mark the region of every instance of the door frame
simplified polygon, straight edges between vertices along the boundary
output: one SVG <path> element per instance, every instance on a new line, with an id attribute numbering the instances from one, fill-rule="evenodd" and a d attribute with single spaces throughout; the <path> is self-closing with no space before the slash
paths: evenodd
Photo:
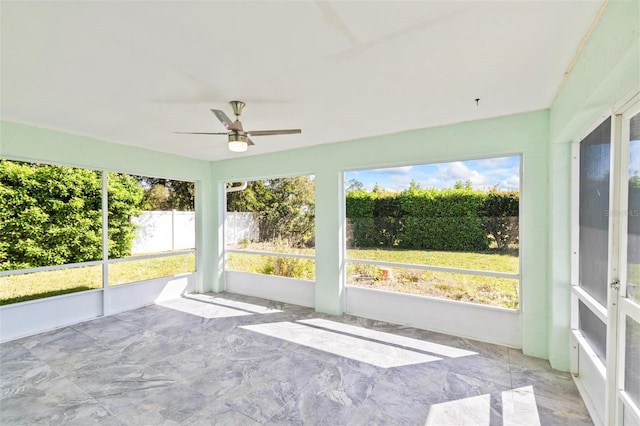
<path id="1" fill-rule="evenodd" d="M 640 112 L 640 92 L 608 109 L 572 143 L 571 216 L 571 331 L 570 368 L 577 386 L 594 422 L 602 424 L 622 424 L 623 405 L 632 407 L 632 413 L 640 419 L 640 410 L 623 391 L 624 374 L 625 314 L 640 322 L 640 309 L 626 298 L 626 274 L 627 222 L 621 212 L 626 212 L 628 208 L 628 148 L 629 130 L 625 126 L 626 120 Z M 611 120 L 610 169 L 608 223 L 607 303 L 605 307 L 579 286 L 579 258 L 580 142 L 606 120 Z M 579 330 L 578 306 L 581 301 L 606 325 L 606 362 L 602 362 Z"/>
<path id="2" fill-rule="evenodd" d="M 611 120 L 610 171 L 616 170 L 618 154 L 616 141 L 619 137 L 612 108 L 608 108 L 597 121 L 588 127 L 572 144 L 572 176 L 571 189 L 572 193 L 571 260 L 571 372 L 587 408 L 594 422 L 602 424 L 612 424 L 615 412 L 610 409 L 615 400 L 610 397 L 615 394 L 615 373 L 616 345 L 617 309 L 617 290 L 610 285 L 617 277 L 619 239 L 616 234 L 619 220 L 609 213 L 608 218 L 607 303 L 605 307 L 579 285 L 580 228 L 579 224 L 580 190 L 580 144 L 592 132 L 607 120 Z M 602 362 L 579 329 L 578 303 L 581 302 L 605 324 L 607 330 L 606 343 L 606 363 Z M 619 199 L 619 188 L 615 175 L 611 172 L 609 182 L 609 211 Z M 593 388 L 602 385 L 602 389 Z M 603 400 L 604 406 L 600 405 Z"/>
<path id="3" fill-rule="evenodd" d="M 630 409 L 629 415 L 635 417 L 636 422 L 640 423 L 640 403 L 632 400 L 624 390 L 625 375 L 626 323 L 627 316 L 640 324 L 640 303 L 634 302 L 627 298 L 627 257 L 628 219 L 629 164 L 630 130 L 628 124 L 629 120 L 640 113 L 640 92 L 615 111 L 616 128 L 619 127 L 620 143 L 618 169 L 616 176 L 620 190 L 618 207 L 619 211 L 620 233 L 620 253 L 618 266 L 620 273 L 620 288 L 618 298 L 618 304 L 617 353 L 616 364 L 617 372 L 615 380 L 614 402 L 615 406 L 615 422 L 621 425 L 624 421 L 624 408 Z"/>

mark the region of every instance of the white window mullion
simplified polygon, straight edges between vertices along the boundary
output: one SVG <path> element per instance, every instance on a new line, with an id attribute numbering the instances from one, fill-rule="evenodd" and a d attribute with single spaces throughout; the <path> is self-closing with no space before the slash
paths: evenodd
<path id="1" fill-rule="evenodd" d="M 103 300 L 103 315 L 108 315 L 108 172 L 104 170 L 102 172 L 102 278 Z"/>

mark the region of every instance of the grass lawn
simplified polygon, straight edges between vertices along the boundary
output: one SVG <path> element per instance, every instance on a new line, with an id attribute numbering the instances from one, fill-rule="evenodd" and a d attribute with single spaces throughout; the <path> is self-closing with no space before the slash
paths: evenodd
<path id="1" fill-rule="evenodd" d="M 380 249 L 347 249 L 347 257 L 351 259 L 377 260 L 390 262 L 449 267 L 464 269 L 517 273 L 519 269 L 519 257 L 509 254 L 497 251 L 492 251 L 475 253 L 471 252 L 423 251 L 418 250 Z"/>
<path id="2" fill-rule="evenodd" d="M 95 266 L 82 267 L 0 277 L 0 305 L 15 303 L 30 300 L 94 289 L 102 288 L 102 268 L 99 264 Z"/>
<path id="3" fill-rule="evenodd" d="M 0 306 L 13 303 L 70 293 L 102 288 L 102 265 L 73 268 L 0 277 Z M 195 271 L 195 254 L 191 254 L 114 263 L 109 265 L 109 285 L 116 285 Z"/>
<path id="4" fill-rule="evenodd" d="M 129 283 L 156 278 L 191 272 L 195 271 L 195 254 L 189 254 L 166 257 L 137 260 L 123 262 L 113 263 L 109 265 L 109 286 L 119 285 Z"/>
<path id="5" fill-rule="evenodd" d="M 518 308 L 519 281 L 514 279 L 497 278 L 473 275 L 407 269 L 403 268 L 389 268 L 391 273 L 386 280 L 379 266 L 347 263 L 347 281 L 349 285 L 464 301 L 514 309 Z M 479 253 L 427 251 L 411 250 L 351 249 L 347 251 L 347 258 L 450 267 L 478 270 L 517 273 L 519 269 L 519 257 L 495 251 Z M 281 258 L 264 255 L 255 255 L 239 253 L 228 253 L 227 258 L 227 269 L 232 270 L 286 276 L 312 280 L 315 276 L 314 261 L 310 259 Z M 297 249 L 296 253 L 307 253 L 302 249 Z M 313 254 L 313 249 L 308 249 L 308 254 Z"/>
<path id="6" fill-rule="evenodd" d="M 516 309 L 518 305 L 518 280 L 470 275 L 396 268 L 390 268 L 391 275 L 386 277 L 378 266 L 347 263 L 347 283 L 350 285 L 458 300 Z M 10 276 L 0 278 L 0 305 L 93 289 L 102 288 L 102 269 L 100 265 Z M 518 272 L 520 260 L 515 256 L 498 252 L 474 253 L 403 250 L 353 249 L 347 251 L 348 258 L 483 270 L 507 272 Z M 109 265 L 109 286 L 117 285 L 187 272 L 195 271 L 195 254 L 185 254 L 176 256 L 114 263 Z M 311 259 L 299 259 L 237 253 L 228 253 L 227 258 L 227 269 L 233 270 L 293 277 L 310 280 L 315 280 L 315 261 Z M 314 249 L 297 249 L 296 253 L 313 255 Z"/>

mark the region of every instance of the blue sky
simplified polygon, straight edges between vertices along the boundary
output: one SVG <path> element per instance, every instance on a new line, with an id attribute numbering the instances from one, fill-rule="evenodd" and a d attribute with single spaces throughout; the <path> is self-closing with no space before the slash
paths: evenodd
<path id="1" fill-rule="evenodd" d="M 508 190 L 519 189 L 520 171 L 520 156 L 513 156 L 487 159 L 407 166 L 370 170 L 351 171 L 345 173 L 345 182 L 355 179 L 363 184 L 366 190 L 371 190 L 377 182 L 379 188 L 394 191 L 400 191 L 409 187 L 411 180 L 416 181 L 422 188 L 436 188 L 440 189 L 451 188 L 458 181 L 465 182 L 470 179 L 474 188 L 479 189 L 491 188 L 497 185 L 499 189 Z"/>

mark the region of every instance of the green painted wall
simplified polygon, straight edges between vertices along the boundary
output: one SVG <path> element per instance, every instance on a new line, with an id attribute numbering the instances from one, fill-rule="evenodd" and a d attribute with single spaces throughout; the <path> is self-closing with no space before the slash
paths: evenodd
<path id="1" fill-rule="evenodd" d="M 198 288 L 204 288 L 214 274 L 214 264 L 203 260 L 211 258 L 212 249 L 209 243 L 213 238 L 214 209 L 210 200 L 212 191 L 210 163 L 144 149 L 110 143 L 91 138 L 19 124 L 2 121 L 0 125 L 0 157 L 10 159 L 98 169 L 135 174 L 195 181 L 197 194 L 196 203 L 196 219 L 199 274 L 198 275 Z"/>
<path id="2" fill-rule="evenodd" d="M 522 268 L 522 311 L 523 347 L 526 353 L 541 357 L 547 356 L 547 255 L 547 234 L 539 231 L 547 228 L 548 130 L 548 111 L 539 111 L 497 118 L 405 132 L 257 156 L 250 156 L 212 163 L 213 177 L 218 182 L 217 191 L 222 191 L 222 182 L 277 176 L 314 173 L 316 178 L 316 310 L 335 314 L 343 312 L 343 287 L 341 269 L 344 218 L 342 173 L 347 170 L 439 162 L 521 154 L 523 159 L 522 218 L 521 222 L 523 263 Z M 223 289 L 223 283 L 215 282 L 215 289 Z M 218 220 L 222 217 L 221 205 Z"/>
<path id="3" fill-rule="evenodd" d="M 550 287 L 549 296 L 549 361 L 555 369 L 569 370 L 570 296 L 570 270 L 571 248 L 570 244 L 571 206 L 571 143 L 584 135 L 587 128 L 599 122 L 611 113 L 619 103 L 640 91 L 640 0 L 610 0 L 600 20 L 588 39 L 573 68 L 567 77 L 550 110 L 550 134 L 551 146 L 549 152 L 550 175 L 549 246 Z"/>
<path id="4" fill-rule="evenodd" d="M 640 27 L 640 0 L 611 0 L 564 83 L 550 110 L 533 112 L 375 137 L 258 156 L 253 156 L 210 163 L 105 142 L 89 138 L 7 122 L 0 122 L 0 157 L 29 161 L 37 161 L 196 181 L 199 196 L 196 201 L 198 234 L 199 289 L 203 291 L 221 291 L 224 287 L 222 269 L 224 194 L 223 182 L 299 174 L 315 174 L 317 211 L 316 228 L 317 277 L 316 304 L 319 311 L 338 314 L 343 311 L 342 255 L 344 223 L 342 173 L 347 170 L 439 162 L 518 154 L 523 156 L 522 219 L 522 313 L 523 349 L 525 353 L 549 359 L 555 368 L 568 370 L 570 270 L 570 144 L 585 129 L 625 97 L 640 89 L 640 49 L 638 31 Z"/>

